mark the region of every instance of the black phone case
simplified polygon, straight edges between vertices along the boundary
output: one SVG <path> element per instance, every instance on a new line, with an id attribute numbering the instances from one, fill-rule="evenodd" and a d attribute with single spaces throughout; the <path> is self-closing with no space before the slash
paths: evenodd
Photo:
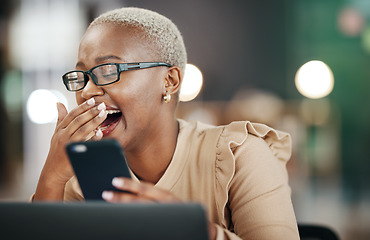
<path id="1" fill-rule="evenodd" d="M 86 200 L 102 200 L 102 192 L 106 190 L 120 191 L 112 185 L 112 179 L 115 177 L 130 177 L 130 173 L 124 157 L 123 150 L 117 141 L 112 139 L 104 139 L 100 141 L 82 142 L 76 142 L 70 143 L 65 147 L 84 196 Z"/>

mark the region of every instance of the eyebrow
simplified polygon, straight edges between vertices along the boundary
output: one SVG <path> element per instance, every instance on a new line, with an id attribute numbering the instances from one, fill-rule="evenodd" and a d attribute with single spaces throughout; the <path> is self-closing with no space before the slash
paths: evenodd
<path id="1" fill-rule="evenodd" d="M 95 60 L 96 63 L 100 63 L 110 59 L 121 60 L 122 62 L 122 58 L 118 56 L 112 55 L 106 55 L 108 56 L 97 57 Z M 82 67 L 86 65 L 82 62 L 80 61 L 76 63 L 76 68 L 78 67 Z"/>
<path id="2" fill-rule="evenodd" d="M 109 55 L 105 56 L 99 57 L 95 59 L 95 62 L 99 63 L 107 60 L 114 59 L 118 60 L 122 60 L 122 58 L 118 56 L 112 55 Z"/>

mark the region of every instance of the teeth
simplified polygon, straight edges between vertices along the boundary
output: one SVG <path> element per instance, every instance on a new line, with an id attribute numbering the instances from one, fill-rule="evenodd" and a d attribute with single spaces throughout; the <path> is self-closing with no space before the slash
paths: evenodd
<path id="1" fill-rule="evenodd" d="M 99 126 L 95 129 L 98 130 L 105 130 L 108 126 L 103 127 Z"/>
<path id="2" fill-rule="evenodd" d="M 106 110 L 107 114 L 121 113 L 120 112 L 122 111 L 118 110 Z M 104 127 L 103 128 L 100 124 L 95 130 L 96 131 L 100 130 L 99 129 L 103 131 L 104 130 L 110 126 L 111 125 L 108 125 Z"/>
<path id="3" fill-rule="evenodd" d="M 105 111 L 109 114 L 112 114 L 122 112 L 118 110 L 107 110 Z"/>

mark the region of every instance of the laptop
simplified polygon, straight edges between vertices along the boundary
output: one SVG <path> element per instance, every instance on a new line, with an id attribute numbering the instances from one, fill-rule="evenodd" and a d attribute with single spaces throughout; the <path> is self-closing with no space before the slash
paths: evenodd
<path id="1" fill-rule="evenodd" d="M 106 239 L 113 240 L 117 239 L 124 240 L 148 240 L 153 239 L 190 240 L 208 240 L 208 230 L 205 212 L 201 205 L 195 204 L 115 204 L 99 202 L 71 203 L 20 203 L 0 202 L 0 239 L 28 239 L 83 240 Z"/>

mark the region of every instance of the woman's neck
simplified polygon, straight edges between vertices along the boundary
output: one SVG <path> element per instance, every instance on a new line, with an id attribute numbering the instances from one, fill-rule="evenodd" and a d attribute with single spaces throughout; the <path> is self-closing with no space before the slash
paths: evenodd
<path id="1" fill-rule="evenodd" d="M 170 122 L 166 122 L 166 126 L 159 130 L 148 143 L 141 146 L 139 151 L 126 151 L 125 155 L 131 169 L 139 179 L 148 182 L 155 184 L 158 182 L 165 172 L 169 165 L 173 157 L 176 147 L 179 130 L 179 124 L 176 119 Z"/>

